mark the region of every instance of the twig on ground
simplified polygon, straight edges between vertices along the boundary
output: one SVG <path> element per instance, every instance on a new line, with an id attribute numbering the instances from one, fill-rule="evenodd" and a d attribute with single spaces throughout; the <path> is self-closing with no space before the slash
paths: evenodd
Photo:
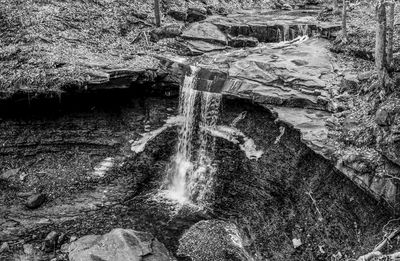
<path id="1" fill-rule="evenodd" d="M 319 217 L 318 219 L 319 221 L 323 221 L 323 217 L 322 214 L 319 209 L 316 201 L 312 196 L 312 192 L 310 191 L 306 192 L 307 196 L 308 194 L 310 198 L 311 198 L 312 202 L 315 207 L 317 212 L 318 212 Z"/>
<path id="2" fill-rule="evenodd" d="M 144 34 L 147 46 L 149 46 L 149 40 L 148 42 L 147 32 L 143 32 L 143 34 Z"/>

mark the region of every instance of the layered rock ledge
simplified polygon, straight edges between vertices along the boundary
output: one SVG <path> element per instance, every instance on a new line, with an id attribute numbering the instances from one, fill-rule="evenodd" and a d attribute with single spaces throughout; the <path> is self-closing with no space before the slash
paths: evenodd
<path id="1" fill-rule="evenodd" d="M 261 43 L 265 43 L 285 41 L 291 40 L 297 37 L 306 35 L 310 36 L 317 34 L 327 38 L 331 38 L 336 36 L 336 32 L 340 30 L 340 24 L 317 21 L 316 16 L 319 10 L 296 10 L 290 11 L 252 10 L 248 10 L 225 16 L 217 15 L 211 16 L 202 21 L 194 23 L 184 29 L 181 36 L 185 41 L 184 46 L 189 50 L 191 54 L 200 54 L 218 50 L 226 49 L 228 46 L 233 47 L 254 47 Z"/>
<path id="2" fill-rule="evenodd" d="M 266 44 L 261 47 L 228 52 L 210 53 L 199 58 L 187 60 L 161 59 L 161 64 L 164 69 L 176 78 L 182 77 L 189 68 L 186 64 L 196 64 L 201 68 L 198 74 L 197 89 L 203 91 L 217 92 L 227 96 L 250 100 L 265 107 L 276 114 L 277 120 L 285 126 L 293 127 L 301 132 L 303 142 L 318 154 L 329 160 L 343 173 L 361 188 L 374 196 L 377 200 L 382 201 L 393 211 L 397 211 L 398 186 L 392 177 L 400 174 L 400 168 L 394 165 L 379 153 L 374 146 L 355 147 L 344 143 L 331 134 L 334 130 L 335 114 L 343 109 L 343 97 L 338 95 L 340 87 L 349 82 L 357 85 L 357 80 L 352 80 L 338 72 L 335 60 L 328 50 L 328 41 L 320 38 L 303 39 L 288 42 Z"/>

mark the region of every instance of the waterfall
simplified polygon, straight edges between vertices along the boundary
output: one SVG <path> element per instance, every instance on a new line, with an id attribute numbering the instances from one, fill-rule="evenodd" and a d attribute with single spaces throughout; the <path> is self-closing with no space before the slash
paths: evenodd
<path id="1" fill-rule="evenodd" d="M 192 72 L 190 76 L 186 76 L 180 91 L 179 110 L 180 115 L 183 119 L 183 123 L 180 127 L 176 154 L 173 157 L 167 171 L 167 178 L 164 184 L 162 193 L 168 198 L 183 204 L 193 204 L 200 207 L 205 206 L 212 193 L 213 175 L 217 169 L 213 164 L 213 155 L 215 139 L 205 131 L 206 127 L 215 127 L 218 119 L 221 95 L 214 93 L 202 92 L 195 90 L 197 79 L 198 68 L 192 67 Z M 200 112 L 198 109 L 198 99 L 201 103 Z M 198 122 L 201 127 L 196 126 Z"/>
<path id="2" fill-rule="evenodd" d="M 215 141 L 215 137 L 212 137 L 207 133 L 206 128 L 214 128 L 217 124 L 221 99 L 221 95 L 220 94 L 204 92 L 202 95 L 201 102 L 200 127 L 198 135 L 198 140 L 200 144 L 197 154 L 194 171 L 191 174 L 188 180 L 188 188 L 190 200 L 195 203 L 205 205 L 212 196 L 212 187 L 214 174 L 217 166 L 213 165 Z"/>
<path id="3" fill-rule="evenodd" d="M 284 42 L 293 40 L 295 37 L 299 37 L 306 36 L 309 34 L 309 26 L 306 24 L 300 24 L 295 26 L 292 26 L 292 29 L 288 24 L 287 26 L 286 24 L 282 26 L 282 29 L 278 27 L 277 32 L 277 37 L 279 40 Z"/>
<path id="4" fill-rule="evenodd" d="M 305 36 L 308 35 L 309 28 L 310 27 L 306 24 L 302 25 L 298 25 L 297 28 L 298 26 L 298 32 L 300 33 L 297 33 L 301 36 Z"/>
<path id="5" fill-rule="evenodd" d="M 283 41 L 288 41 L 292 39 L 290 39 L 289 30 L 289 25 L 283 25 Z"/>

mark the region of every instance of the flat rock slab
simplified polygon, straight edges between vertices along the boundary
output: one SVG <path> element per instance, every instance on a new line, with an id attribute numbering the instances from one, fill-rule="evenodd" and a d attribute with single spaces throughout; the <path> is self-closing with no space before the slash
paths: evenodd
<path id="1" fill-rule="evenodd" d="M 205 68 L 212 70 L 219 70 L 223 73 L 227 73 L 227 79 L 223 84 L 215 85 L 206 91 L 219 92 L 244 98 L 251 99 L 260 104 L 324 110 L 329 111 L 329 100 L 328 89 L 334 85 L 336 76 L 332 64 L 328 50 L 326 49 L 327 41 L 322 39 L 309 39 L 291 44 L 271 44 L 260 48 L 256 48 L 225 53 L 218 55 L 210 55 L 202 58 L 201 62 Z M 198 86 L 198 89 L 203 90 L 204 86 L 210 86 L 210 84 Z"/>
<path id="2" fill-rule="evenodd" d="M 187 63 L 196 63 L 201 69 L 198 76 L 196 90 L 214 92 L 252 100 L 257 103 L 263 105 L 307 109 L 315 109 L 325 111 L 331 111 L 329 92 L 330 88 L 338 88 L 338 76 L 335 72 L 335 67 L 327 48 L 328 40 L 316 38 L 310 38 L 288 43 L 266 44 L 262 47 L 231 51 L 214 52 L 189 60 L 173 60 L 166 58 L 162 63 L 164 68 L 172 74 L 183 76 L 182 68 L 186 66 L 186 73 L 191 71 Z"/>
<path id="3" fill-rule="evenodd" d="M 221 44 L 226 45 L 228 41 L 227 36 L 219 30 L 217 26 L 216 26 L 211 23 L 193 23 L 195 24 L 191 24 L 182 34 L 183 39 L 196 40 L 200 40 L 211 43 L 217 43 Z"/>
<path id="4" fill-rule="evenodd" d="M 193 53 L 195 54 L 196 53 L 202 54 L 215 51 L 221 51 L 226 49 L 228 47 L 227 46 L 220 44 L 211 43 L 203 41 L 195 40 L 188 40 L 184 45 Z"/>

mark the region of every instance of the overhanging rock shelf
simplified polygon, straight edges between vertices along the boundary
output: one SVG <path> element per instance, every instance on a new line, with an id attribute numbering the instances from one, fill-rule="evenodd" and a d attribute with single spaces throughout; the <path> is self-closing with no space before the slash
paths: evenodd
<path id="1" fill-rule="evenodd" d="M 382 175 L 376 168 L 367 173 L 358 171 L 355 163 L 346 161 L 345 157 L 338 148 L 337 143 L 334 138 L 330 137 L 327 124 L 337 110 L 338 101 L 335 96 L 339 88 L 343 77 L 337 73 L 337 67 L 333 58 L 327 48 L 328 41 L 320 38 L 312 38 L 291 42 L 265 44 L 261 47 L 221 52 L 212 52 L 203 56 L 186 60 L 179 57 L 160 58 L 161 70 L 168 72 L 171 78 L 180 79 L 191 69 L 189 65 L 194 64 L 200 67 L 196 89 L 206 91 L 221 93 L 226 96 L 243 99 L 250 100 L 268 109 L 277 116 L 277 120 L 300 131 L 304 143 L 315 152 L 329 160 L 343 173 L 359 186 L 378 200 L 383 200 L 391 210 L 397 211 L 397 187 L 393 180 Z M 377 156 L 380 165 L 388 164 L 385 159 Z M 372 154 L 379 153 L 372 149 Z M 365 153 L 371 154 L 371 150 Z"/>

